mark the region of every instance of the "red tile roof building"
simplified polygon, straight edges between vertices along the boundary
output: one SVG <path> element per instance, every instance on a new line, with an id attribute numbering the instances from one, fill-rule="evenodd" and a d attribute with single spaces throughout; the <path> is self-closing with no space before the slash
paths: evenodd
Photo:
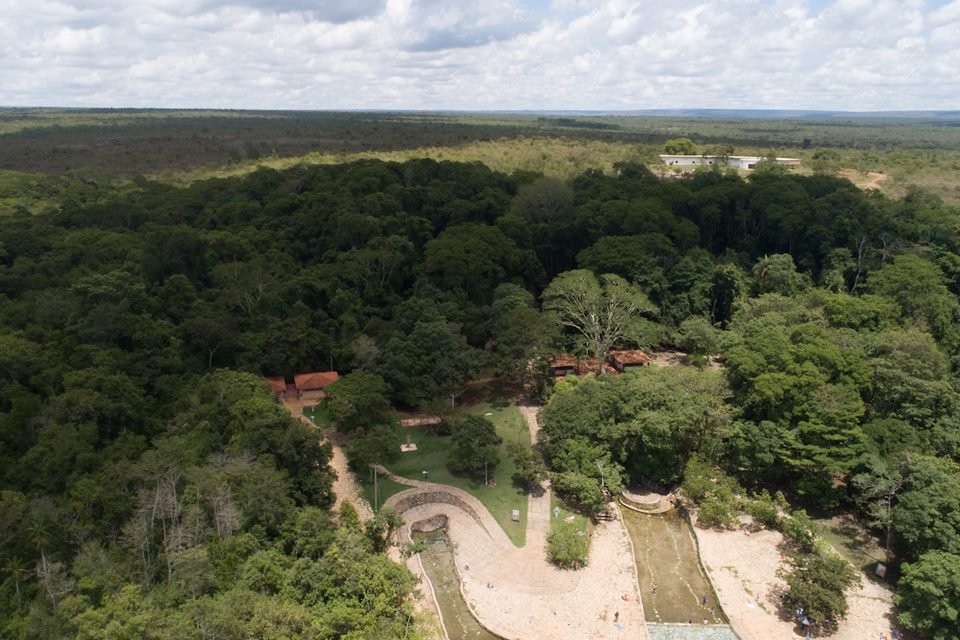
<path id="1" fill-rule="evenodd" d="M 335 371 L 330 371 L 326 372 L 319 372 L 300 374 L 294 375 L 294 386 L 300 399 L 317 399 L 325 397 L 323 388 L 339 379 L 339 374 Z"/>
<path id="2" fill-rule="evenodd" d="M 565 354 L 559 354 L 552 359 L 550 365 L 551 374 L 556 378 L 561 378 L 567 375 L 576 375 L 581 376 L 589 374 L 597 374 L 599 366 L 597 358 L 580 359 L 573 355 Z M 604 373 L 616 374 L 617 370 L 608 364 L 604 364 Z"/>
<path id="3" fill-rule="evenodd" d="M 282 377 L 267 377 L 266 379 L 270 386 L 277 400 L 279 400 L 286 396 L 287 386 L 285 379 Z"/>
<path id="4" fill-rule="evenodd" d="M 611 365 L 619 372 L 623 372 L 631 369 L 649 365 L 653 362 L 653 358 L 641 350 L 612 350 L 609 355 L 608 359 Z"/>

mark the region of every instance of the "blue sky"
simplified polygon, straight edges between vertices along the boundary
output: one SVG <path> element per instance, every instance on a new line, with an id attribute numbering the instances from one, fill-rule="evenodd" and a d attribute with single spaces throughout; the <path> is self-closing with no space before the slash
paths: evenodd
<path id="1" fill-rule="evenodd" d="M 960 109 L 960 0 L 605 0 L 30 0 L 0 0 L 0 106 L 184 107 L 290 109 L 594 109 L 739 108 L 893 110 Z"/>

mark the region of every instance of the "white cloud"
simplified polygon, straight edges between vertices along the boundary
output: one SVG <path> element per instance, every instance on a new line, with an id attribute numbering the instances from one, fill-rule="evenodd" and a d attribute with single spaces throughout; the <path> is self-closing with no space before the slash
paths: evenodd
<path id="1" fill-rule="evenodd" d="M 278 108 L 569 109 L 712 108 L 956 109 L 955 96 L 960 95 L 960 0 L 676 0 L 670 4 L 649 0 L 153 0 L 0 0 L 0 105 L 23 105 Z"/>

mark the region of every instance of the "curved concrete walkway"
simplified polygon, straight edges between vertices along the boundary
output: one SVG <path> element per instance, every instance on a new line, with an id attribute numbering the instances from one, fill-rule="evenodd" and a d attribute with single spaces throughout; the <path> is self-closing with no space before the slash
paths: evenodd
<path id="1" fill-rule="evenodd" d="M 472 495 L 455 487 L 397 477 L 384 470 L 394 480 L 412 487 L 390 497 L 384 505 L 399 509 L 408 524 L 440 514 L 448 517 L 448 534 L 454 546 L 455 563 L 462 579 L 462 593 L 481 623 L 495 633 L 511 640 L 553 640 L 619 638 L 644 639 L 648 637 L 637 587 L 629 538 L 621 522 L 603 522 L 594 529 L 589 565 L 580 571 L 567 571 L 556 568 L 546 560 L 545 543 L 550 523 L 550 498 L 548 489 L 539 499 L 531 497 L 528 507 L 527 544 L 522 548 L 515 547 L 483 504 Z M 521 411 L 530 424 L 531 438 L 536 439 L 536 407 L 522 407 Z"/>

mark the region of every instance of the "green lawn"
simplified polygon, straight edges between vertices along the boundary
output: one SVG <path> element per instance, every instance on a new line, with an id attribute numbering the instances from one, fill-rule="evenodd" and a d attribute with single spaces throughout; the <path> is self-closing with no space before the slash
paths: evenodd
<path id="1" fill-rule="evenodd" d="M 331 424 L 332 420 L 325 405 L 319 404 L 316 405 L 304 407 L 303 411 L 304 415 L 316 425 L 322 428 Z"/>
<path id="2" fill-rule="evenodd" d="M 814 520 L 823 527 L 823 539 L 833 546 L 833 548 L 871 580 L 883 581 L 875 576 L 874 572 L 877 562 L 885 562 L 885 552 L 873 536 L 851 517 L 821 518 Z"/>
<path id="3" fill-rule="evenodd" d="M 409 487 L 398 483 L 382 475 L 378 475 L 376 496 L 375 497 L 373 477 L 372 474 L 367 474 L 362 477 L 358 474 L 354 473 L 355 476 L 360 483 L 363 494 L 369 504 L 377 511 L 389 497 Z"/>
<path id="4" fill-rule="evenodd" d="M 557 497 L 555 493 L 551 493 L 551 530 L 557 527 L 562 526 L 572 527 L 581 530 L 588 531 L 590 526 L 590 520 L 580 513 L 569 508 L 561 498 Z M 573 521 L 567 524 L 566 518 L 573 516 Z"/>
<path id="5" fill-rule="evenodd" d="M 422 471 L 426 470 L 430 481 L 458 487 L 474 495 L 484 504 L 516 546 L 524 546 L 527 515 L 527 494 L 513 486 L 511 480 L 515 467 L 507 449 L 508 442 L 520 442 L 529 444 L 530 438 L 528 427 L 517 407 L 495 408 L 488 404 L 479 404 L 462 409 L 463 412 L 487 417 L 496 425 L 498 435 L 503 439 L 499 464 L 490 474 L 496 481 L 494 486 L 485 486 L 482 478 L 478 481 L 454 475 L 447 469 L 446 464 L 451 440 L 450 436 L 436 436 L 427 428 L 410 428 L 404 430 L 404 436 L 410 435 L 410 440 L 418 446 L 417 452 L 405 453 L 400 460 L 390 465 L 391 471 L 400 476 L 415 479 L 423 479 Z M 519 522 L 512 522 L 511 517 L 512 509 L 519 509 L 521 516 Z M 381 489 L 381 496 L 388 495 Z"/>
<path id="6" fill-rule="evenodd" d="M 563 549 L 562 555 L 568 558 L 580 558 L 581 554 L 584 559 L 589 558 L 590 542 L 590 522 L 588 518 L 581 514 L 570 509 L 562 500 L 552 493 L 551 495 L 550 534 L 554 534 L 560 531 L 566 531 L 570 534 L 566 543 L 561 543 L 556 548 L 548 536 L 548 557 L 552 558 L 555 550 Z M 571 539 L 576 541 L 574 544 Z"/>

